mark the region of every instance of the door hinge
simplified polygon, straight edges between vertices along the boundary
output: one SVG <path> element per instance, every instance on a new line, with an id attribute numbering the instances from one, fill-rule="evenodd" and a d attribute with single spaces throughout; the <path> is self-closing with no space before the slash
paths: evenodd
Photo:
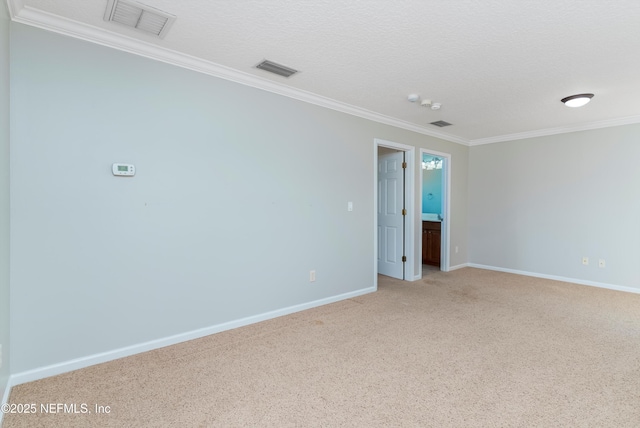
<path id="1" fill-rule="evenodd" d="M 402 215 L 405 216 L 407 215 L 407 211 L 406 209 L 402 209 Z"/>
<path id="2" fill-rule="evenodd" d="M 405 162 L 402 163 L 402 168 L 405 169 L 407 168 L 407 163 Z"/>
<path id="3" fill-rule="evenodd" d="M 407 261 L 407 257 L 406 256 L 402 256 L 402 262 L 406 262 Z"/>

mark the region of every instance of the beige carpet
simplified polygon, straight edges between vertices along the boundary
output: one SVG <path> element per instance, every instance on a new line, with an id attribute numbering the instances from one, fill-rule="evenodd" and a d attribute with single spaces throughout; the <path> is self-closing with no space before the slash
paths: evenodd
<path id="1" fill-rule="evenodd" d="M 448 273 L 432 272 L 421 282 L 405 283 L 380 276 L 378 292 L 181 344 L 15 387 L 10 396 L 11 403 L 85 403 L 93 413 L 95 404 L 110 407 L 110 414 L 65 414 L 5 415 L 4 427 L 236 427 L 640 427 L 640 295 L 468 268 Z"/>

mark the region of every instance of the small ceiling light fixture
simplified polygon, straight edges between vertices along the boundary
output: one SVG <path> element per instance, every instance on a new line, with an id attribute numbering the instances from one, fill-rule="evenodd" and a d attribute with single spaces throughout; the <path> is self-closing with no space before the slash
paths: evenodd
<path id="1" fill-rule="evenodd" d="M 433 102 L 432 100 L 426 99 L 428 100 L 424 100 L 421 102 L 421 106 L 430 108 L 433 110 L 438 110 L 441 108 L 442 104 L 441 103 Z"/>
<path id="2" fill-rule="evenodd" d="M 575 108 L 576 107 L 580 107 L 586 105 L 590 101 L 594 94 L 588 93 L 583 94 L 579 94 L 566 97 L 561 100 L 566 106 Z"/>
<path id="3" fill-rule="evenodd" d="M 422 107 L 429 108 L 432 110 L 438 110 L 442 107 L 441 103 L 434 102 L 430 99 L 423 99 L 419 102 Z M 419 95 L 414 93 L 415 94 L 409 94 L 407 98 L 409 102 L 414 103 L 415 103 L 420 100 L 420 96 Z"/>

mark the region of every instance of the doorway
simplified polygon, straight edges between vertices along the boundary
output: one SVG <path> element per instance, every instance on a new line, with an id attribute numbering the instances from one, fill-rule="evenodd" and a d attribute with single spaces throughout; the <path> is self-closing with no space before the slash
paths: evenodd
<path id="1" fill-rule="evenodd" d="M 404 190 L 405 186 L 406 156 L 405 152 L 391 149 L 384 147 L 378 147 L 378 179 L 377 202 L 378 252 L 378 273 L 397 279 L 405 279 L 405 270 L 406 256 L 404 243 L 405 239 L 404 232 L 406 228 L 405 218 L 406 212 Z"/>
<path id="2" fill-rule="evenodd" d="M 376 289 L 378 273 L 404 280 L 412 281 L 418 279 L 415 274 L 416 263 L 415 250 L 415 197 L 414 193 L 415 173 L 415 147 L 380 139 L 374 139 L 374 276 Z M 392 165 L 402 158 L 403 169 L 397 175 L 393 170 L 398 168 Z M 391 192 L 384 193 L 379 178 L 385 178 L 385 190 L 388 185 Z M 379 224 L 381 219 L 385 224 Z"/>
<path id="3" fill-rule="evenodd" d="M 421 276 L 427 275 L 434 270 L 449 271 L 450 193 L 450 172 L 451 158 L 450 154 L 420 148 L 420 182 L 419 189 L 421 212 L 421 224 L 420 243 L 422 259 Z"/>

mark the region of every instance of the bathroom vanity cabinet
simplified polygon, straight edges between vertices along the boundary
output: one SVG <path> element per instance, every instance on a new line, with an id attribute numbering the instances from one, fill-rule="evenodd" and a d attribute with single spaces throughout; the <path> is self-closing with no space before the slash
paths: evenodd
<path id="1" fill-rule="evenodd" d="M 422 239 L 422 263 L 436 266 L 440 266 L 441 238 L 441 222 L 427 221 L 423 221 L 422 232 L 423 232 Z"/>

